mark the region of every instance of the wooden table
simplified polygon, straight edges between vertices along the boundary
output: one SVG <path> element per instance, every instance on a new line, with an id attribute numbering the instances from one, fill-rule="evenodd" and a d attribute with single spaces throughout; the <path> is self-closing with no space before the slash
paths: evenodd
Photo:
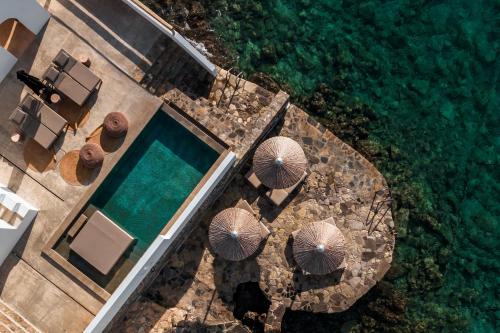
<path id="1" fill-rule="evenodd" d="M 79 61 L 84 65 L 87 67 L 90 67 L 91 63 L 91 61 L 88 55 L 84 54 L 80 54 L 78 57 L 78 61 Z"/>
<path id="2" fill-rule="evenodd" d="M 60 102 L 61 100 L 61 96 L 59 94 L 55 93 L 54 93 L 50 96 L 50 100 L 52 104 L 56 104 Z"/>

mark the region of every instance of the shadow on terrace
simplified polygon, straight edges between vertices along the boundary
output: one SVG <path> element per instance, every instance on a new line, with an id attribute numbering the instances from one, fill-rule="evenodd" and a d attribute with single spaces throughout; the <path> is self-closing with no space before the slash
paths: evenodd
<path id="1" fill-rule="evenodd" d="M 93 0 L 59 0 L 61 7 L 53 14 L 64 11 L 69 11 L 84 25 L 90 28 L 111 47 L 129 60 L 125 71 L 144 88 L 153 94 L 161 96 L 173 88 L 177 88 L 193 99 L 200 97 L 208 97 L 214 78 L 200 65 L 169 37 L 163 34 L 150 23 L 135 12 L 120 0 L 109 0 L 105 1 Z M 81 23 L 65 22 L 73 28 L 78 27 Z M 97 51 L 102 48 L 96 45 Z M 75 30 L 76 34 L 81 30 Z"/>

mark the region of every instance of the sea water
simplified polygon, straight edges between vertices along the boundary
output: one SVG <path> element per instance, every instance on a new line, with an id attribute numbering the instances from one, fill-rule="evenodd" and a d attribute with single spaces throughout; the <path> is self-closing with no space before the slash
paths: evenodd
<path id="1" fill-rule="evenodd" d="M 316 106 L 307 110 L 326 120 L 330 119 L 335 132 L 366 154 L 388 179 L 395 198 L 393 210 L 398 230 L 394 268 L 387 280 L 404 301 L 404 319 L 390 323 L 388 314 L 380 316 L 370 307 L 360 308 L 360 313 L 332 319 L 335 325 L 375 331 L 384 330 L 430 332 L 498 332 L 500 325 L 499 291 L 500 287 L 500 186 L 499 182 L 500 120 L 499 85 L 500 1 L 463 0 L 429 1 L 420 0 L 368 1 L 301 0 L 235 1 L 202 1 L 213 15 L 211 23 L 226 45 L 238 58 L 238 67 L 248 75 L 257 72 L 267 73 L 289 91 L 298 103 Z M 320 322 L 315 326 L 318 331 L 330 331 Z M 368 109 L 374 114 L 358 113 L 356 108 Z M 367 132 L 366 136 L 352 135 L 347 129 L 353 127 L 354 134 Z M 352 319 L 349 325 L 341 321 Z M 384 311 L 392 312 L 388 305 Z"/>

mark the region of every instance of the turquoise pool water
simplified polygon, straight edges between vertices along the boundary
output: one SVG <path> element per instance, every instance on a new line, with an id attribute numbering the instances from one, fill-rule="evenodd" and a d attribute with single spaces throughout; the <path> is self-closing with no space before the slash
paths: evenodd
<path id="1" fill-rule="evenodd" d="M 138 137 L 99 187 L 90 202 L 137 239 L 129 259 L 138 259 L 165 226 L 217 159 L 218 153 L 165 113 L 159 111 L 146 126 Z"/>

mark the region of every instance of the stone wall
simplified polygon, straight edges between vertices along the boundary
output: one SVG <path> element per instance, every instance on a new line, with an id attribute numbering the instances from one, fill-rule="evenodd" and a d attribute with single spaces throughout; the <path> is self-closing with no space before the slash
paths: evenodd
<path id="1" fill-rule="evenodd" d="M 220 138 L 222 133 L 225 140 L 221 138 L 238 157 L 233 167 L 212 191 L 203 204 L 174 241 L 169 249 L 152 269 L 133 294 L 124 305 L 108 327 L 107 331 L 115 332 L 120 319 L 124 314 L 131 303 L 135 302 L 141 294 L 156 278 L 170 256 L 178 251 L 180 247 L 204 218 L 209 209 L 224 192 L 227 187 L 239 172 L 257 146 L 269 133 L 285 114 L 288 107 L 289 96 L 283 92 L 276 94 L 262 112 L 257 115 L 249 131 L 238 132 L 239 127 L 233 129 L 234 124 L 240 124 L 236 115 L 230 116 L 223 119 L 222 115 L 228 113 L 216 107 L 210 102 L 206 100 L 200 100 L 194 101 L 175 88 L 164 97 L 168 103 L 173 103 L 180 109 Z M 260 118 L 261 114 L 265 118 Z M 213 129 L 217 129 L 216 134 Z"/>

